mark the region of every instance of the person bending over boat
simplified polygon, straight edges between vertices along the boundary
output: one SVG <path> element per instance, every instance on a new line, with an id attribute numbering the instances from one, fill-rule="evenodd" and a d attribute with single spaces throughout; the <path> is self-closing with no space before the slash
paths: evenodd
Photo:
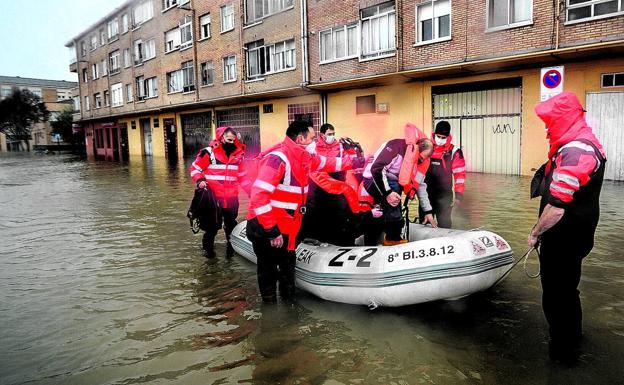
<path id="1" fill-rule="evenodd" d="M 190 166 L 189 170 L 191 177 L 196 184 L 196 194 L 208 189 L 214 197 L 214 201 L 218 207 L 208 207 L 203 210 L 210 210 L 217 215 L 205 215 L 200 219 L 201 227 L 205 231 L 202 241 L 202 245 L 207 257 L 214 257 L 214 241 L 217 231 L 223 226 L 227 241 L 227 248 L 226 255 L 230 257 L 233 253 L 233 249 L 230 243 L 230 234 L 237 223 L 236 219 L 238 215 L 239 202 L 238 198 L 239 186 L 249 193 L 251 185 L 250 181 L 246 176 L 244 164 L 245 145 L 240 142 L 235 131 L 232 127 L 218 127 L 216 131 L 217 139 L 212 141 L 209 146 L 199 151 L 194 162 Z M 208 216 L 213 223 L 204 223 Z"/>
<path id="2" fill-rule="evenodd" d="M 365 235 L 365 244 L 370 245 L 375 245 L 380 236 L 382 227 L 385 232 L 384 245 L 393 245 L 408 242 L 400 237 L 404 224 L 401 211 L 401 191 L 411 198 L 417 195 L 424 214 L 423 224 L 429 223 L 433 226 L 437 227 L 432 215 L 432 208 L 427 195 L 427 186 L 424 180 L 429 164 L 429 159 L 433 151 L 433 142 L 428 138 L 413 124 L 407 123 L 405 127 L 405 139 L 393 139 L 382 144 L 366 167 L 359 192 L 361 201 L 368 201 L 372 209 L 373 204 L 381 206 L 383 213 L 380 224 L 378 219 L 373 220 L 367 224 L 368 228 Z"/>
<path id="3" fill-rule="evenodd" d="M 432 138 L 434 142 L 434 150 L 430 160 L 430 165 L 426 173 L 425 182 L 427 187 L 427 191 L 435 218 L 438 226 L 444 228 L 451 228 L 452 224 L 451 215 L 452 209 L 454 205 L 459 205 L 463 198 L 465 187 L 466 169 L 464 157 L 461 149 L 452 145 L 452 137 L 450 133 L 451 127 L 448 121 L 440 121 L 436 125 Z M 419 214 L 421 221 L 425 219 L 426 212 L 419 206 Z"/>
<path id="4" fill-rule="evenodd" d="M 550 146 L 547 162 L 542 166 L 531 184 L 531 197 L 542 195 L 538 221 L 528 236 L 528 246 L 536 246 L 541 238 L 540 255 L 540 274 L 543 291 L 542 302 L 543 310 L 548 323 L 550 336 L 549 353 L 551 359 L 568 364 L 574 363 L 578 359 L 582 332 L 582 311 L 578 288 L 580 280 L 582 260 L 593 248 L 595 231 L 598 223 L 600 210 L 599 199 L 605 168 L 606 159 L 603 147 L 586 122 L 583 109 L 575 93 L 565 92 L 537 105 L 535 112 L 546 125 Z"/>
<path id="5" fill-rule="evenodd" d="M 295 284 L 295 250 L 303 216 L 306 212 L 306 203 L 308 191 L 308 180 L 311 171 L 337 172 L 360 166 L 365 162 L 362 158 L 329 158 L 306 151 L 306 147 L 314 141 L 315 131 L 309 122 L 295 121 L 288 126 L 285 140 L 262 157 L 259 165 L 258 176 L 252 186 L 247 219 L 246 233 L 253 246 L 254 252 L 257 258 L 257 271 L 259 288 L 263 301 L 271 303 L 276 302 L 277 285 L 279 281 L 279 290 L 281 298 L 285 300 L 294 300 Z"/>

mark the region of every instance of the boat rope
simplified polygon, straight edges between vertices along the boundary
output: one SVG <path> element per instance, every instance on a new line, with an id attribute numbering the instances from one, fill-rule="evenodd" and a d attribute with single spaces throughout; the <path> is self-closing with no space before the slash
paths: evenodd
<path id="1" fill-rule="evenodd" d="M 527 261 L 533 250 L 535 250 L 538 257 L 538 266 L 539 264 L 539 243 L 537 245 L 530 247 L 525 254 L 512 265 L 492 286 L 493 287 L 495 286 L 505 278 L 506 278 L 513 268 L 515 268 L 520 262 L 524 261 L 523 265 L 526 276 L 532 279 L 540 277 L 539 267 L 537 273 L 533 274 L 530 273 L 527 268 Z"/>

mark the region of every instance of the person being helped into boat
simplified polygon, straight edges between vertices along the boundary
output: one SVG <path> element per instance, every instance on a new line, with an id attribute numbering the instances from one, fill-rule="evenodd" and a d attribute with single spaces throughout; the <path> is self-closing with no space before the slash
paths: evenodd
<path id="1" fill-rule="evenodd" d="M 365 235 L 365 244 L 374 245 L 381 234 L 381 227 L 385 232 L 384 245 L 393 245 L 408 242 L 402 239 L 401 234 L 404 224 L 401 209 L 401 191 L 411 198 L 417 195 L 419 200 L 419 204 L 425 214 L 422 223 L 437 227 L 432 215 L 432 208 L 427 195 L 427 186 L 424 180 L 426 172 L 429 166 L 429 159 L 433 151 L 433 142 L 428 138 L 413 124 L 407 123 L 405 127 L 405 138 L 391 140 L 382 144 L 366 167 L 360 189 L 360 200 L 365 202 L 369 200 L 371 208 L 374 204 L 381 205 L 383 226 L 379 225 L 379 219 L 374 219 L 367 225 L 368 229 Z"/>
<path id="2" fill-rule="evenodd" d="M 306 212 L 306 202 L 308 190 L 308 179 L 311 171 L 335 172 L 361 166 L 364 162 L 363 158 L 329 158 L 306 151 L 306 147 L 314 141 L 316 133 L 310 123 L 303 121 L 295 121 L 288 126 L 285 140 L 265 155 L 260 162 L 258 176 L 252 187 L 247 219 L 246 235 L 252 243 L 254 252 L 257 258 L 257 272 L 259 288 L 263 301 L 272 303 L 277 301 L 277 282 L 282 300 L 294 300 L 295 284 L 295 250 L 303 217 Z"/>
<path id="3" fill-rule="evenodd" d="M 240 186 L 249 194 L 252 182 L 247 179 L 244 165 L 245 145 L 240 142 L 235 131 L 232 127 L 217 127 L 216 132 L 217 139 L 212 141 L 209 146 L 199 151 L 194 162 L 190 166 L 189 171 L 197 189 L 210 189 L 219 207 L 213 209 L 218 211 L 216 216 L 211 216 L 217 223 L 209 225 L 203 236 L 202 245 L 207 257 L 215 257 L 214 242 L 217 231 L 222 225 L 227 239 L 227 245 L 226 256 L 233 256 L 233 249 L 230 243 L 230 234 L 237 223 L 236 219 L 238 215 L 239 204 L 238 195 Z"/>
<path id="4" fill-rule="evenodd" d="M 450 133 L 451 127 L 448 121 L 440 121 L 436 125 L 432 138 L 434 145 L 434 150 L 430 160 L 430 165 L 427 171 L 425 181 L 427 188 L 427 192 L 432 208 L 433 214 L 439 227 L 446 228 L 451 228 L 452 223 L 451 216 L 452 209 L 454 205 L 459 205 L 463 198 L 465 187 L 466 170 L 464 157 L 461 149 L 452 145 L 452 137 Z M 422 207 L 419 207 L 419 216 L 422 222 L 425 218 L 426 214 Z"/>
<path id="5" fill-rule="evenodd" d="M 308 151 L 320 155 L 327 157 L 338 157 L 342 158 L 346 156 L 361 156 L 362 150 L 360 146 L 349 138 L 345 138 L 340 140 L 336 140 L 336 132 L 334 126 L 328 122 L 320 126 L 319 132 L 320 132 L 318 139 L 308 147 Z M 332 178 L 342 181 L 345 181 L 346 177 L 346 171 L 329 173 Z"/>
<path id="6" fill-rule="evenodd" d="M 539 218 L 528 237 L 529 246 L 540 245 L 540 273 L 543 292 L 542 305 L 550 332 L 549 355 L 552 360 L 571 365 L 579 358 L 582 330 L 582 311 L 578 289 L 581 273 L 582 260 L 593 249 L 595 232 L 599 219 L 599 197 L 602 185 L 606 160 L 602 146 L 586 122 L 583 109 L 576 95 L 569 92 L 564 92 L 537 105 L 535 111 L 545 124 L 550 147 L 547 162 L 543 167 L 544 173 L 537 173 L 532 184 L 532 197 L 541 195 Z"/>

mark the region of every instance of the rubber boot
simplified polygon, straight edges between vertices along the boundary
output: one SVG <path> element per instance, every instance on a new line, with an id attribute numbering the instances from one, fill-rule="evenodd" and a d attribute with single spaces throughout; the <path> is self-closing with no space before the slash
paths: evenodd
<path id="1" fill-rule="evenodd" d="M 214 235 L 208 233 L 204 233 L 202 240 L 202 246 L 205 252 L 206 259 L 207 258 L 214 258 L 216 255 L 214 249 Z"/>
<path id="2" fill-rule="evenodd" d="M 408 241 L 404 239 L 398 240 L 390 240 L 386 238 L 384 238 L 383 246 L 394 246 L 396 245 L 408 243 Z"/>

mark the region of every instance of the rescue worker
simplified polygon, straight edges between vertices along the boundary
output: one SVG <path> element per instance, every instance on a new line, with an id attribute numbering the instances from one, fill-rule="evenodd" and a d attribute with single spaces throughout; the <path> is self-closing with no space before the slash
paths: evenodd
<path id="1" fill-rule="evenodd" d="M 408 123 L 405 126 L 405 138 L 391 140 L 382 144 L 366 167 L 360 189 L 360 201 L 369 201 L 372 209 L 373 204 L 380 205 L 383 213 L 382 217 L 385 234 L 384 245 L 393 245 L 409 241 L 403 240 L 401 234 L 404 224 L 401 211 L 401 191 L 405 192 L 411 199 L 417 193 L 420 206 L 423 210 L 424 214 L 423 224 L 429 223 L 436 228 L 432 213 L 432 208 L 427 195 L 427 188 L 424 178 L 429 165 L 429 159 L 433 151 L 433 144 L 414 124 Z M 380 224 L 374 219 L 368 226 L 365 242 L 368 245 L 375 245 L 380 235 Z"/>
<path id="2" fill-rule="evenodd" d="M 434 150 L 430 160 L 430 165 L 426 173 L 425 182 L 427 186 L 427 192 L 438 227 L 451 228 L 452 222 L 451 218 L 452 206 L 459 205 L 463 198 L 465 187 L 466 170 L 464 157 L 461 149 L 452 145 L 452 137 L 450 133 L 451 127 L 448 121 L 440 121 L 436 125 L 432 138 L 434 145 Z M 420 219 L 424 220 L 425 213 L 421 206 L 419 212 Z"/>
<path id="3" fill-rule="evenodd" d="M 599 201 L 606 161 L 604 150 L 584 118 L 584 111 L 575 93 L 565 92 L 537 105 L 535 111 L 545 124 L 550 147 L 543 175 L 537 175 L 532 185 L 537 187 L 532 196 L 541 195 L 539 218 L 528 237 L 528 246 L 535 246 L 540 242 L 540 272 L 543 291 L 542 304 L 550 332 L 549 355 L 552 360 L 568 364 L 574 363 L 578 359 L 582 332 L 582 312 L 578 289 L 581 273 L 582 260 L 593 249 L 595 232 L 599 219 Z"/>
<path id="4" fill-rule="evenodd" d="M 335 157 L 356 156 L 356 150 L 362 151 L 359 145 L 347 138 L 348 142 L 353 143 L 355 146 L 346 146 L 344 140 L 337 140 L 334 125 L 327 123 L 320 126 L 319 132 L 320 132 L 318 140 L 310 144 L 307 151 L 327 157 Z M 346 172 L 337 172 L 328 174 L 333 178 L 344 182 L 346 177 Z"/>
<path id="5" fill-rule="evenodd" d="M 210 189 L 216 198 L 217 208 L 216 225 L 211 224 L 203 235 L 202 245 L 207 257 L 215 257 L 214 242 L 217 231 L 222 225 L 227 239 L 227 245 L 226 256 L 232 256 L 234 251 L 230 243 L 230 234 L 237 223 L 236 219 L 238 215 L 239 203 L 238 197 L 239 185 L 249 194 L 251 183 L 246 177 L 244 165 L 245 145 L 239 141 L 236 131 L 231 127 L 217 127 L 216 132 L 217 139 L 212 141 L 209 146 L 201 150 L 189 169 L 192 178 L 196 185 L 197 189 Z"/>
<path id="6" fill-rule="evenodd" d="M 257 270 L 259 289 L 264 302 L 273 303 L 277 300 L 277 282 L 279 282 L 279 292 L 283 300 L 294 300 L 295 284 L 294 270 L 295 266 L 295 250 L 303 215 L 306 213 L 306 202 L 308 190 L 308 179 L 311 171 L 335 172 L 350 169 L 353 163 L 363 165 L 363 159 L 359 158 L 352 162 L 351 158 L 328 158 L 308 152 L 306 148 L 314 141 L 315 131 L 308 122 L 295 121 L 288 126 L 284 141 L 270 150 L 260 161 L 258 175 L 252 187 L 248 213 L 246 233 L 253 245 L 254 252 L 257 257 Z"/>

